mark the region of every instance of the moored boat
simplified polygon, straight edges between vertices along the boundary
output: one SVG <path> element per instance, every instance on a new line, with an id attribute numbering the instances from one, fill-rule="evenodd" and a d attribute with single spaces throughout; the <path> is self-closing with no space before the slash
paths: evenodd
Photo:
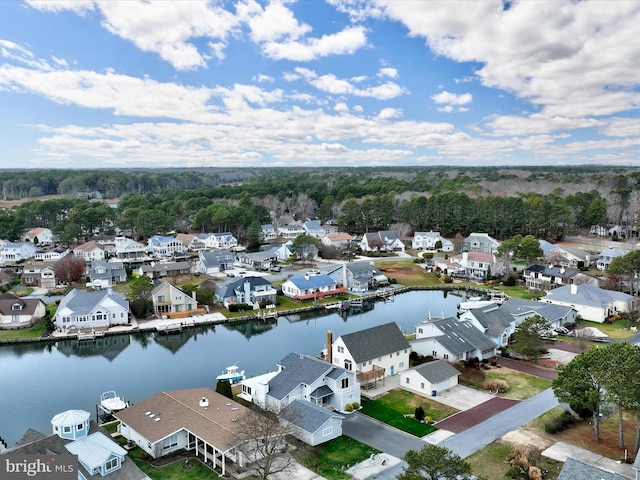
<path id="1" fill-rule="evenodd" d="M 101 394 L 100 401 L 100 405 L 105 412 L 110 413 L 116 412 L 128 407 L 128 403 L 125 401 L 124 397 L 119 396 L 115 391 L 106 391 Z"/>
<path id="2" fill-rule="evenodd" d="M 226 367 L 225 371 L 221 374 L 216 377 L 216 380 L 221 381 L 219 380 L 228 381 L 232 384 L 236 384 L 245 379 L 246 379 L 245 371 L 239 369 L 238 365 L 233 365 Z"/>

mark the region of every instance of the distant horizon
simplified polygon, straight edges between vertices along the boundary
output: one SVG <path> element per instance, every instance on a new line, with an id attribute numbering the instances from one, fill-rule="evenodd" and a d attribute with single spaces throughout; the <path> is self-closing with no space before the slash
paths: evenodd
<path id="1" fill-rule="evenodd" d="M 403 0 L 229 0 L 223 1 L 105 0 L 5 0 L 0 3 L 0 168 L 80 170 L 95 169 L 342 167 L 573 167 L 592 164 L 607 167 L 640 165 L 640 44 L 637 40 L 640 2 L 618 2 L 559 0 Z"/>

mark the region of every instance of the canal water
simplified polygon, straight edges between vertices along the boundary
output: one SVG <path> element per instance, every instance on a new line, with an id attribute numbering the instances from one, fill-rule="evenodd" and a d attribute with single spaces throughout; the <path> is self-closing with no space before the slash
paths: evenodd
<path id="1" fill-rule="evenodd" d="M 50 419 L 56 414 L 69 409 L 81 409 L 91 412 L 93 419 L 101 392 L 112 390 L 134 403 L 161 391 L 206 386 L 215 389 L 216 377 L 227 365 L 236 364 L 246 371 L 248 377 L 276 370 L 276 362 L 290 352 L 317 355 L 326 345 L 326 333 L 331 329 L 334 337 L 393 321 L 406 333 L 415 332 L 415 325 L 429 316 L 454 316 L 464 292 L 414 291 L 398 295 L 391 301 L 365 302 L 363 309 L 341 314 L 334 309 L 300 315 L 282 316 L 275 320 L 215 325 L 189 329 L 177 334 L 163 335 L 152 333 L 111 336 L 91 341 L 64 340 L 53 343 L 37 343 L 0 346 L 0 435 L 11 448 L 29 427 L 49 435 L 51 431 Z"/>

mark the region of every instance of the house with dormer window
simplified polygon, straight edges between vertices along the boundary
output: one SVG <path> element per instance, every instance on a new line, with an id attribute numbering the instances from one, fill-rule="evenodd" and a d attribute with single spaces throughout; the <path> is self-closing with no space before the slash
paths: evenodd
<path id="1" fill-rule="evenodd" d="M 198 272 L 205 274 L 211 274 L 220 273 L 234 268 L 235 254 L 227 250 L 221 250 L 223 251 L 201 252 L 200 251 L 196 267 Z"/>
<path id="2" fill-rule="evenodd" d="M 254 276 L 245 276 L 222 285 L 216 289 L 215 296 L 217 301 L 222 303 L 226 309 L 232 304 L 242 303 L 252 305 L 254 309 L 259 309 L 261 304 L 276 304 L 277 292 L 273 287 L 270 281 L 262 277 Z"/>
<path id="3" fill-rule="evenodd" d="M 94 291 L 87 291 L 74 289 L 62 298 L 59 305 L 54 318 L 54 323 L 59 330 L 64 331 L 74 328 L 78 329 L 107 328 L 111 326 L 129 324 L 129 303 L 123 294 L 116 293 L 109 289 Z"/>
<path id="4" fill-rule="evenodd" d="M 462 246 L 462 252 L 476 252 L 490 254 L 494 254 L 501 243 L 486 233 L 479 233 L 473 232 L 463 239 Z"/>
<path id="5" fill-rule="evenodd" d="M 614 259 L 620 257 L 624 256 L 627 252 L 623 250 L 611 248 L 609 248 L 602 251 L 599 256 L 596 262 L 596 268 L 601 271 L 605 270 L 610 266 Z"/>
<path id="6" fill-rule="evenodd" d="M 175 317 L 180 318 L 188 316 L 191 313 L 197 312 L 197 301 L 194 297 L 187 294 L 177 287 L 167 282 L 161 282 L 155 287 L 151 293 L 151 297 L 155 314 L 159 317 L 166 316 L 170 318 Z"/>
<path id="7" fill-rule="evenodd" d="M 91 262 L 97 260 L 105 260 L 105 251 L 104 247 L 97 243 L 93 241 L 89 241 L 80 245 L 73 250 L 74 255 L 85 260 L 85 262 Z"/>
<path id="8" fill-rule="evenodd" d="M 265 225 L 261 225 L 261 240 L 264 242 L 268 242 L 277 239 L 278 235 L 278 233 L 272 224 L 263 224 Z"/>
<path id="9" fill-rule="evenodd" d="M 416 250 L 433 250 L 443 252 L 451 252 L 454 250 L 454 246 L 453 242 L 441 236 L 439 232 L 428 231 L 430 232 L 415 232 L 412 241 L 412 248 Z"/>
<path id="10" fill-rule="evenodd" d="M 20 298 L 8 292 L 0 295 L 0 329 L 18 329 L 31 327 L 43 319 L 46 314 L 46 306 L 41 299 L 33 298 Z"/>
<path id="11" fill-rule="evenodd" d="M 300 225 L 293 223 L 277 228 L 278 235 L 284 238 L 296 238 L 297 236 L 305 234 L 304 228 Z"/>
<path id="12" fill-rule="evenodd" d="M 123 283 L 127 281 L 127 274 L 122 262 L 108 262 L 99 260 L 92 262 L 92 263 L 88 270 L 89 281 L 87 286 L 95 289 L 110 288 L 114 285 L 119 283 Z"/>
<path id="13" fill-rule="evenodd" d="M 66 462 L 70 459 L 77 460 L 77 480 L 85 480 L 96 478 L 104 478 L 108 480 L 150 480 L 127 455 L 127 450 L 122 447 L 112 440 L 108 433 L 91 421 L 89 412 L 82 410 L 68 410 L 54 416 L 51 421 L 53 433 L 49 435 L 30 429 L 16 445 L 5 453 L 23 458 L 27 455 L 36 455 L 49 456 L 53 465 L 61 467 L 67 467 Z M 64 478 L 70 478 L 68 473 Z"/>
<path id="14" fill-rule="evenodd" d="M 151 256 L 168 258 L 176 255 L 180 255 L 184 253 L 185 247 L 182 241 L 171 236 L 154 235 L 148 239 L 147 250 Z"/>
<path id="15" fill-rule="evenodd" d="M 322 226 L 319 220 L 308 220 L 302 224 L 305 234 L 311 236 L 315 238 L 320 239 L 326 236 L 327 232 Z"/>
<path id="16" fill-rule="evenodd" d="M 381 231 L 373 233 L 365 233 L 362 238 L 359 244 L 362 251 L 371 252 L 383 251 L 388 252 L 405 252 L 405 246 L 394 231 L 389 230 L 387 231 Z"/>
<path id="17" fill-rule="evenodd" d="M 360 385 L 356 378 L 355 372 L 313 357 L 296 353 L 290 353 L 276 364 L 279 370 L 241 381 L 242 393 L 238 396 L 272 412 L 278 413 L 294 401 L 299 400 L 342 412 L 346 411 L 346 405 L 355 402 L 360 403 Z"/>
<path id="18" fill-rule="evenodd" d="M 115 242 L 114 253 L 118 259 L 127 260 L 139 260 L 146 256 L 146 247 L 142 244 L 126 237 L 116 237 Z"/>
<path id="19" fill-rule="evenodd" d="M 24 264 L 22 273 L 21 273 L 20 277 L 22 285 L 29 287 L 43 288 L 50 289 L 54 289 L 56 285 L 56 281 L 54 267 L 55 262 L 47 262 L 45 263 L 30 263 Z"/>

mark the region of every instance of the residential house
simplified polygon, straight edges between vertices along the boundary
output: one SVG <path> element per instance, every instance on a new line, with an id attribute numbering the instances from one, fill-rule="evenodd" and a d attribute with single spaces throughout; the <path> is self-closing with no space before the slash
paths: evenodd
<path id="1" fill-rule="evenodd" d="M 56 327 L 60 330 L 64 331 L 73 327 L 77 329 L 90 328 L 100 328 L 127 324 L 129 320 L 129 303 L 122 294 L 113 292 L 109 289 L 97 291 L 87 291 L 74 289 L 63 297 L 56 312 L 54 320 Z"/>
<path id="2" fill-rule="evenodd" d="M 318 239 L 321 239 L 327 235 L 327 231 L 323 228 L 319 220 L 307 220 L 302 226 L 306 235 L 308 235 Z"/>
<path id="3" fill-rule="evenodd" d="M 169 258 L 175 255 L 180 255 L 184 253 L 185 247 L 182 241 L 171 236 L 154 235 L 148 239 L 147 245 L 147 249 L 151 257 L 160 257 Z"/>
<path id="4" fill-rule="evenodd" d="M 272 224 L 266 224 L 261 226 L 261 240 L 264 242 L 269 242 L 276 239 L 278 237 L 278 233 Z"/>
<path id="5" fill-rule="evenodd" d="M 209 233 L 199 234 L 198 237 L 201 241 L 203 241 L 207 249 L 214 249 L 221 250 L 228 249 L 232 250 L 238 246 L 238 242 L 231 232 L 225 232 L 223 233 Z"/>
<path id="6" fill-rule="evenodd" d="M 123 283 L 127 281 L 127 273 L 122 262 L 109 262 L 102 260 L 97 260 L 92 262 L 91 266 L 88 269 L 89 282 L 87 283 L 87 287 L 96 289 L 109 288 L 119 283 Z"/>
<path id="7" fill-rule="evenodd" d="M 215 470 L 219 468 L 223 478 L 227 473 L 227 462 L 233 462 L 242 469 L 246 461 L 238 449 L 242 442 L 242 423 L 237 421 L 250 413 L 248 408 L 208 388 L 195 388 L 190 389 L 161 392 L 115 413 L 114 417 L 120 421 L 119 432 L 128 440 L 136 444 L 145 452 L 153 458 L 159 458 L 184 449 L 193 454 L 206 463 L 211 462 Z"/>
<path id="8" fill-rule="evenodd" d="M 509 343 L 509 339 L 515 331 L 516 321 L 507 309 L 504 309 L 495 304 L 479 308 L 470 309 L 460 314 L 460 321 L 466 321 L 471 323 L 481 332 L 491 339 L 498 348 L 506 347 Z"/>
<path id="9" fill-rule="evenodd" d="M 200 273 L 207 274 L 212 274 L 224 272 L 226 270 L 231 270 L 234 268 L 235 254 L 227 250 L 221 250 L 223 251 L 205 252 L 200 252 L 197 264 L 197 269 Z"/>
<path id="10" fill-rule="evenodd" d="M 558 264 L 565 267 L 574 268 L 580 268 L 581 266 L 588 267 L 597 259 L 597 255 L 593 255 L 579 247 L 569 246 L 557 246 L 549 253 L 548 258 L 551 263 Z"/>
<path id="11" fill-rule="evenodd" d="M 293 242 L 290 240 L 283 244 L 278 247 L 274 246 L 271 250 L 273 252 L 277 255 L 277 259 L 280 261 L 285 261 L 294 254 L 291 250 L 291 246 Z"/>
<path id="12" fill-rule="evenodd" d="M 360 392 L 360 386 L 356 379 L 355 372 L 340 367 L 314 357 L 295 353 L 290 353 L 277 363 L 279 370 L 241 381 L 242 393 L 238 396 L 272 412 L 279 413 L 295 400 L 300 400 L 345 413 L 347 404 L 361 401 Z"/>
<path id="13" fill-rule="evenodd" d="M 306 300 L 316 298 L 322 298 L 327 296 L 336 295 L 346 292 L 346 287 L 339 286 L 337 281 L 328 275 L 320 273 L 316 271 L 308 272 L 303 275 L 294 275 L 290 277 L 282 283 L 281 287 L 283 295 L 298 300 Z"/>
<path id="14" fill-rule="evenodd" d="M 458 385 L 458 378 L 461 373 L 446 360 L 442 359 L 424 363 L 418 366 L 400 373 L 400 384 L 401 388 L 423 395 L 437 395 L 437 393 L 451 388 Z"/>
<path id="15" fill-rule="evenodd" d="M 357 292 L 361 293 L 366 292 L 370 289 L 374 289 L 381 285 L 385 285 L 389 283 L 388 279 L 372 262 L 364 261 L 351 262 L 341 265 L 328 273 L 337 283 L 347 287 L 349 291 Z"/>
<path id="16" fill-rule="evenodd" d="M 268 250 L 264 251 L 261 251 L 249 253 L 244 252 L 237 255 L 237 265 L 242 268 L 247 268 L 255 270 L 261 270 L 265 271 L 278 261 L 278 256 L 276 252 Z"/>
<path id="17" fill-rule="evenodd" d="M 451 257 L 445 260 L 434 260 L 435 267 L 447 272 L 448 275 L 455 277 L 460 277 L 475 281 L 483 281 L 494 275 L 498 275 L 504 272 L 504 264 L 491 254 L 479 252 L 465 252 Z"/>
<path id="18" fill-rule="evenodd" d="M 91 421 L 89 412 L 82 410 L 70 410 L 56 415 L 51 420 L 53 434 L 47 435 L 30 429 L 14 447 L 0 454 L 15 455 L 23 458 L 27 455 L 39 455 L 48 456 L 56 467 L 66 467 L 68 461 L 72 458 L 75 465 L 77 460 L 77 480 L 84 480 L 95 478 L 104 478 L 108 480 L 150 480 L 127 455 L 127 451 L 111 439 L 110 435 Z"/>
<path id="19" fill-rule="evenodd" d="M 290 238 L 292 239 L 297 237 L 297 236 L 305 234 L 305 231 L 302 226 L 294 223 L 291 223 L 280 227 L 277 229 L 278 235 L 284 238 Z"/>
<path id="20" fill-rule="evenodd" d="M 232 304 L 242 303 L 252 305 L 254 309 L 259 309 L 261 305 L 276 305 L 277 292 L 269 281 L 262 277 L 254 276 L 246 276 L 220 286 L 215 293 L 216 300 L 221 303 L 227 308 Z"/>
<path id="21" fill-rule="evenodd" d="M 507 312 L 514 318 L 516 327 L 526 319 L 537 315 L 547 320 L 554 330 L 577 322 L 577 311 L 570 306 L 560 305 L 539 301 L 515 298 L 510 298 L 500 306 L 500 310 Z"/>
<path id="22" fill-rule="evenodd" d="M 497 240 L 491 237 L 486 233 L 479 233 L 473 232 L 463 239 L 462 246 L 462 252 L 477 252 L 489 254 L 494 254 L 498 248 L 500 244 Z"/>
<path id="23" fill-rule="evenodd" d="M 13 242 L 5 241 L 3 246 L 0 250 L 0 264 L 11 263 L 22 261 L 31 258 L 35 257 L 36 248 L 32 242 Z"/>
<path id="24" fill-rule="evenodd" d="M 411 342 L 412 350 L 423 356 L 431 356 L 437 359 L 444 359 L 450 362 L 463 361 L 471 358 L 488 359 L 495 356 L 497 346 L 495 342 L 481 331 L 470 321 L 464 321 L 449 317 L 440 319 L 430 319 L 423 321 L 416 326 L 416 340 Z"/>
<path id="25" fill-rule="evenodd" d="M 281 419 L 292 431 L 293 436 L 311 446 L 315 446 L 342 436 L 342 422 L 345 417 L 331 410 L 322 407 L 307 401 L 299 400 L 293 400 L 281 414 Z"/>
<path id="26" fill-rule="evenodd" d="M 557 478 L 557 480 L 628 480 L 628 477 L 624 476 L 599 468 L 596 466 L 587 464 L 569 457 L 567 457 Z M 635 479 L 638 479 L 637 474 Z M 639 456 L 635 458 L 640 458 Z"/>
<path id="27" fill-rule="evenodd" d="M 359 244 L 362 251 L 371 252 L 379 251 L 392 252 L 405 252 L 405 245 L 397 236 L 397 234 L 393 231 L 387 230 L 389 231 L 381 231 L 373 233 L 365 233 L 362 238 Z"/>
<path id="28" fill-rule="evenodd" d="M 605 271 L 611 264 L 615 258 L 624 256 L 627 252 L 623 250 L 611 248 L 609 248 L 602 251 L 599 256 L 596 262 L 596 268 L 601 271 Z"/>
<path id="29" fill-rule="evenodd" d="M 0 329 L 18 329 L 31 327 L 44 318 L 46 314 L 46 306 L 42 300 L 38 298 L 20 298 L 8 292 L 0 295 Z"/>
<path id="30" fill-rule="evenodd" d="M 37 249 L 34 254 L 34 259 L 40 261 L 48 261 L 52 260 L 57 261 L 72 252 L 68 247 L 59 246 L 52 249 Z"/>
<path id="31" fill-rule="evenodd" d="M 360 382 L 364 384 L 368 384 L 386 376 L 393 376 L 409 368 L 410 346 L 405 337 L 395 322 L 385 324 L 339 336 L 334 342 L 328 342 L 328 348 L 331 352 L 331 360 L 333 364 L 342 366 L 346 369 L 355 371 Z"/>
<path id="32" fill-rule="evenodd" d="M 635 311 L 636 299 L 634 296 L 621 292 L 606 290 L 586 284 L 582 285 L 573 284 L 554 289 L 540 299 L 541 301 L 574 308 L 581 319 L 602 323 L 609 318 L 617 315 L 623 312 Z"/>
<path id="33" fill-rule="evenodd" d="M 347 233 L 341 232 L 339 233 L 329 233 L 325 236 L 321 238 L 321 243 L 328 247 L 334 248 L 342 252 L 351 251 L 351 247 L 353 242 L 353 237 Z"/>
<path id="34" fill-rule="evenodd" d="M 54 289 L 56 286 L 56 280 L 54 268 L 54 262 L 47 262 L 45 263 L 40 263 L 36 264 L 30 263 L 24 264 L 22 272 L 20 276 L 22 285 L 29 287 L 39 288 Z"/>
<path id="35" fill-rule="evenodd" d="M 85 260 L 85 262 L 91 262 L 97 260 L 105 260 L 105 251 L 104 247 L 97 243 L 93 241 L 89 241 L 82 244 L 77 247 L 73 250 L 74 255 Z"/>
<path id="36" fill-rule="evenodd" d="M 197 306 L 197 300 L 193 297 L 188 295 L 177 287 L 167 282 L 161 282 L 151 291 L 151 297 L 155 315 L 159 317 L 165 316 L 171 318 L 183 318 L 198 311 Z"/>
<path id="37" fill-rule="evenodd" d="M 203 239 L 197 234 L 190 234 L 178 233 L 175 238 L 183 243 L 187 251 L 192 252 L 200 252 L 206 250 L 206 245 Z"/>
<path id="38" fill-rule="evenodd" d="M 586 283 L 598 286 L 598 280 L 578 270 L 572 269 L 562 266 L 558 266 L 533 264 L 525 268 L 524 273 L 525 284 L 529 289 L 547 292 L 555 288 L 565 285 L 576 283 L 582 284 Z"/>
<path id="39" fill-rule="evenodd" d="M 115 245 L 114 252 L 117 258 L 118 259 L 130 261 L 136 260 L 140 260 L 146 256 L 146 247 L 142 244 L 138 243 L 131 239 L 124 237 L 115 237 Z"/>
<path id="40" fill-rule="evenodd" d="M 440 232 L 428 231 L 430 232 L 415 232 L 412 241 L 412 248 L 418 250 L 431 250 L 443 252 L 452 252 L 454 249 L 454 245 L 452 241 L 445 238 L 440 235 Z"/>
<path id="41" fill-rule="evenodd" d="M 26 232 L 23 238 L 24 241 L 28 241 L 36 245 L 49 245 L 53 244 L 53 232 L 48 228 L 38 227 L 30 230 Z"/>
<path id="42" fill-rule="evenodd" d="M 141 265 L 136 271 L 139 276 L 146 275 L 152 279 L 183 276 L 191 274 L 192 270 L 191 264 L 187 261 L 180 261 L 178 262 L 152 262 L 149 264 Z"/>

